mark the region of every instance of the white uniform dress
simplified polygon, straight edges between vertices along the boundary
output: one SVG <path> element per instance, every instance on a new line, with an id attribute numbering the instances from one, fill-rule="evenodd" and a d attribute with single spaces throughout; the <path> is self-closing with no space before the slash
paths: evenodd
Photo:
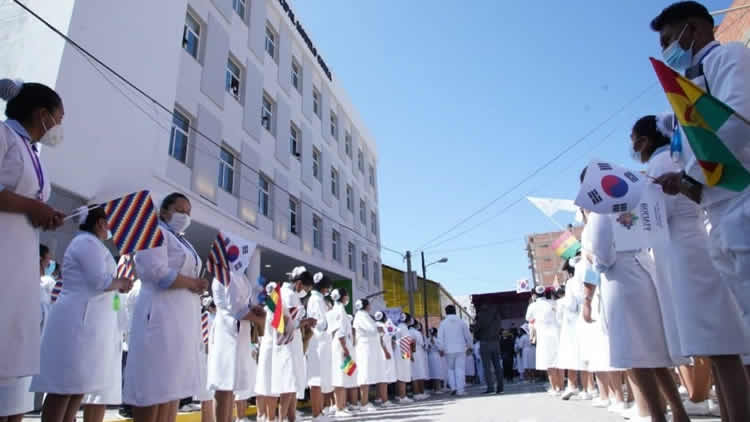
<path id="1" fill-rule="evenodd" d="M 353 327 L 357 334 L 356 340 L 357 372 L 357 382 L 359 386 L 376 384 L 381 381 L 382 373 L 384 369 L 381 357 L 383 353 L 380 342 L 380 335 L 376 323 L 370 315 L 364 309 L 356 312 L 353 323 Z"/>
<path id="2" fill-rule="evenodd" d="M 352 327 L 349 323 L 349 317 L 344 306 L 341 302 L 336 302 L 333 308 L 330 312 L 329 327 L 332 337 L 332 345 L 331 349 L 332 355 L 332 385 L 335 387 L 352 388 L 357 386 L 356 372 L 350 376 L 341 369 L 345 359 L 340 339 L 344 339 L 348 351 L 353 355 L 354 349 L 352 342 Z M 359 364 L 355 359 L 355 364 Z M 352 355 L 352 359 L 356 358 Z"/>
<path id="3" fill-rule="evenodd" d="M 391 359 L 387 359 L 385 352 L 381 348 L 380 353 L 383 369 L 378 382 L 389 384 L 397 381 L 396 372 L 396 363 L 398 356 L 394 354 L 393 341 L 393 336 L 395 333 L 395 328 L 392 324 L 379 322 L 378 321 L 377 326 L 383 329 L 383 333 L 381 335 L 381 340 Z"/>
<path id="4" fill-rule="evenodd" d="M 583 287 L 583 276 L 585 269 L 585 263 L 579 262 L 576 266 L 575 275 L 566 282 L 565 295 L 557 301 L 557 310 L 561 320 L 560 337 L 560 343 L 558 352 L 557 367 L 561 369 L 576 370 L 586 370 L 584 362 L 581 358 L 581 338 L 578 328 L 581 321 L 581 302 Z"/>
<path id="5" fill-rule="evenodd" d="M 305 361 L 301 333 L 293 316 L 297 312 L 305 312 L 298 294 L 294 291 L 292 283 L 284 283 L 281 288 L 281 299 L 284 315 L 289 318 L 287 330 L 291 329 L 295 330 L 291 342 L 279 345 L 277 341 L 280 335 L 274 331 L 275 340 L 273 346 L 273 352 L 271 389 L 274 396 L 282 394 L 295 393 L 304 397 L 304 393 L 307 383 L 307 378 L 305 370 Z"/>
<path id="6" fill-rule="evenodd" d="M 183 238 L 175 234 L 164 224 L 159 223 L 166 242 L 160 247 L 138 252 L 135 257 L 136 271 L 142 282 L 141 290 L 138 296 L 134 311 L 129 342 L 129 353 L 125 372 L 124 403 L 141 407 L 164 403 L 197 395 L 201 390 L 199 375 L 201 337 L 200 332 L 200 297 L 186 289 L 169 289 L 178 273 L 190 277 L 198 277 L 201 269 L 201 263 L 193 247 Z"/>
<path id="7" fill-rule="evenodd" d="M 117 383 L 120 384 L 121 334 L 118 322 L 118 313 L 113 308 L 114 292 L 104 291 L 110 286 L 115 275 L 116 264 L 112 255 L 103 243 L 94 235 L 84 232 L 75 237 L 66 250 L 63 263 L 63 269 L 65 288 L 52 308 L 42 337 L 41 350 L 42 357 L 40 374 L 33 377 L 31 391 L 64 395 L 105 391 L 111 382 L 109 378 L 113 373 L 113 365 L 118 371 Z"/>
<path id="8" fill-rule="evenodd" d="M 669 258 L 661 261 L 657 254 L 656 261 L 657 267 L 669 266 L 665 272 L 668 277 L 664 280 L 670 289 L 670 294 L 673 298 L 680 343 L 681 356 L 703 356 L 741 354 L 750 353 L 750 336 L 738 310 L 735 295 L 712 264 L 708 251 L 708 236 L 703 221 L 703 214 L 695 203 L 681 195 L 675 196 L 664 195 L 670 238 L 669 248 L 663 256 Z M 669 147 L 665 146 L 654 152 L 649 161 L 647 174 L 654 178 L 669 172 L 680 172 L 680 167 L 670 158 Z M 700 304 L 701 312 L 696 312 L 695 305 Z"/>
<path id="9" fill-rule="evenodd" d="M 641 251 L 615 252 L 614 236 L 612 219 L 608 216 L 591 213 L 588 218 L 587 229 L 584 234 L 591 237 L 584 244 L 591 244 L 594 270 L 601 273 L 601 299 L 604 323 L 609 336 L 610 365 L 620 368 L 656 368 L 673 366 L 673 361 L 669 353 L 658 294 L 654 284 L 654 264 L 650 255 Z"/>
<path id="10" fill-rule="evenodd" d="M 445 364 L 444 358 L 440 356 L 440 350 L 441 348 L 436 337 L 430 336 L 428 343 L 428 365 L 429 379 L 436 380 L 443 380 L 447 377 L 445 375 L 447 371 Z"/>
<path id="11" fill-rule="evenodd" d="M 266 306 L 266 317 L 263 335 L 260 339 L 258 354 L 258 360 L 257 373 L 255 387 L 255 392 L 258 396 L 273 397 L 279 397 L 272 392 L 272 369 L 274 342 L 275 335 L 274 329 L 271 324 L 273 320 L 273 314 Z"/>
<path id="12" fill-rule="evenodd" d="M 412 365 L 411 358 L 405 356 L 405 354 L 401 352 L 401 341 L 404 337 L 414 340 L 410 335 L 408 327 L 405 323 L 400 323 L 398 326 L 395 337 L 396 337 L 396 341 L 394 353 L 395 353 L 397 362 L 396 369 L 397 367 L 397 380 L 401 382 L 412 382 Z"/>
<path id="13" fill-rule="evenodd" d="M 424 380 L 428 379 L 427 358 L 424 347 L 424 339 L 420 332 L 414 328 L 409 328 L 410 335 L 414 340 L 415 346 L 414 359 L 412 363 L 412 380 Z"/>
<path id="14" fill-rule="evenodd" d="M 307 359 L 307 382 L 309 387 L 320 387 L 323 394 L 333 392 L 332 380 L 331 357 L 331 337 L 327 331 L 328 327 L 328 323 L 326 315 L 327 311 L 327 306 L 323 294 L 313 290 L 307 304 L 307 317 L 316 319 L 316 323 L 313 327 L 313 335 L 309 341 L 306 355 Z"/>
<path id="15" fill-rule="evenodd" d="M 214 394 L 208 383 L 208 352 L 210 349 L 210 340 L 214 335 L 214 322 L 217 315 L 201 307 L 196 311 L 199 311 L 201 320 L 199 335 L 200 342 L 199 343 L 200 355 L 198 371 L 199 379 L 199 387 L 198 391 L 193 397 L 194 400 L 200 402 L 207 402 L 213 400 Z M 206 327 L 203 326 L 204 318 L 206 319 Z"/>
<path id="16" fill-rule="evenodd" d="M 39 231 L 32 226 L 25 215 L 0 212 L 0 225 L 2 232 L 0 239 L 0 266 L 3 270 L 3 290 L 14 294 L 0 294 L 0 331 L 5 339 L 14 340 L 0 342 L 0 416 L 14 415 L 33 410 L 33 394 L 27 392 L 31 379 L 25 378 L 38 373 L 40 366 L 40 342 L 41 334 L 39 328 L 41 317 L 37 284 L 39 279 Z M 0 190 L 7 190 L 28 198 L 37 198 L 46 202 L 50 194 L 50 184 L 43 166 L 29 144 L 29 135 L 18 122 L 11 120 L 0 123 Z M 38 178 L 35 165 L 39 167 L 42 178 Z"/>
<path id="17" fill-rule="evenodd" d="M 217 391 L 250 391 L 250 398 L 254 389 L 257 368 L 251 353 L 251 322 L 243 319 L 250 311 L 252 302 L 250 281 L 242 273 L 232 272 L 230 281 L 226 287 L 215 278 L 212 283 L 213 298 L 217 310 L 209 343 L 207 383 L 210 390 Z"/>
<path id="18" fill-rule="evenodd" d="M 557 358 L 560 334 L 555 305 L 554 301 L 541 297 L 536 299 L 527 309 L 526 320 L 534 325 L 536 332 L 536 343 L 537 347 L 536 356 L 536 369 L 544 371 L 550 368 L 557 368 Z"/>

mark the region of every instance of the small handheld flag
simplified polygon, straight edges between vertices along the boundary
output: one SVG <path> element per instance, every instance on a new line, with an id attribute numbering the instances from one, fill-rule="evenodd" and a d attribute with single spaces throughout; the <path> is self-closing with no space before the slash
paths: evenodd
<path id="1" fill-rule="evenodd" d="M 228 286 L 231 280 L 231 277 L 228 264 L 226 252 L 226 241 L 220 232 L 212 243 L 210 250 L 208 259 L 206 263 L 206 268 L 223 286 Z"/>
<path id="2" fill-rule="evenodd" d="M 122 255 L 126 255 L 141 250 L 162 246 L 164 238 L 158 226 L 158 218 L 149 191 L 139 191 L 108 202 L 104 206 L 109 227 L 112 233 L 112 239 Z"/>
<path id="3" fill-rule="evenodd" d="M 402 337 L 399 341 L 399 343 L 401 354 L 403 359 L 408 360 L 406 359 L 411 359 L 411 353 L 412 355 L 411 347 L 412 339 L 408 336 L 404 336 L 406 337 Z"/>
<path id="4" fill-rule="evenodd" d="M 131 280 L 135 280 L 134 262 L 131 255 L 122 255 L 119 260 L 116 273 L 116 278 L 122 278 Z"/>
<path id="5" fill-rule="evenodd" d="M 355 362 L 350 358 L 352 357 L 347 356 L 343 362 L 341 366 L 341 370 L 348 376 L 352 376 L 354 372 L 355 372 L 357 367 Z"/>
<path id="6" fill-rule="evenodd" d="M 567 260 L 575 256 L 577 252 L 581 249 L 581 244 L 570 231 L 564 231 L 561 236 L 554 241 L 551 246 L 555 253 L 564 260 Z"/>
<path id="7" fill-rule="evenodd" d="M 57 280 L 59 281 L 56 281 L 51 292 L 51 298 L 50 296 L 51 303 L 55 303 L 57 300 L 61 292 L 63 285 L 63 281 L 61 280 Z"/>
<path id="8" fill-rule="evenodd" d="M 201 317 L 201 328 L 202 340 L 204 345 L 208 345 L 209 339 L 209 313 L 207 310 L 203 310 Z"/>
<path id="9" fill-rule="evenodd" d="M 643 189 L 646 184 L 646 178 L 636 172 L 599 159 L 593 159 L 586 168 L 586 172 L 575 201 L 575 204 L 587 210 L 600 214 L 609 214 L 620 213 L 632 210 L 638 205 Z"/>
<path id="10" fill-rule="evenodd" d="M 281 294 L 280 290 L 281 286 L 277 286 L 266 298 L 266 306 L 268 307 L 269 311 L 273 313 L 273 318 L 271 324 L 274 329 L 279 333 L 284 333 L 285 325 L 283 315 Z"/>

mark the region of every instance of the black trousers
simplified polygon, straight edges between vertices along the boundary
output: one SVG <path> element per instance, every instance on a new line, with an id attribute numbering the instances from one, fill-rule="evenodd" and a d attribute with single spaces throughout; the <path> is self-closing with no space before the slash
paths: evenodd
<path id="1" fill-rule="evenodd" d="M 503 364 L 504 378 L 509 381 L 512 381 L 514 375 L 513 366 L 513 354 L 503 354 L 502 357 Z"/>
<path id="2" fill-rule="evenodd" d="M 503 379 L 503 372 L 500 357 L 500 348 L 498 343 L 494 341 L 486 342 L 480 341 L 480 352 L 488 391 L 495 389 L 500 392 L 504 388 Z"/>

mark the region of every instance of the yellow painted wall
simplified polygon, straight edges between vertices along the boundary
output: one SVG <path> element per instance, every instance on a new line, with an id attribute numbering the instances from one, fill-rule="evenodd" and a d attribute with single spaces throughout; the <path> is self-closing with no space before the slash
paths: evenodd
<path id="1" fill-rule="evenodd" d="M 408 312 L 409 308 L 409 303 L 408 294 L 404 286 L 404 281 L 405 273 L 386 266 L 382 266 L 384 297 L 387 308 L 397 307 L 401 307 L 403 311 Z M 442 314 L 441 309 L 439 288 L 437 283 L 427 281 L 427 303 L 429 316 L 439 318 Z M 423 300 L 424 290 L 424 280 L 418 277 L 417 284 L 417 290 L 415 293 L 415 318 L 424 318 L 424 304 Z"/>

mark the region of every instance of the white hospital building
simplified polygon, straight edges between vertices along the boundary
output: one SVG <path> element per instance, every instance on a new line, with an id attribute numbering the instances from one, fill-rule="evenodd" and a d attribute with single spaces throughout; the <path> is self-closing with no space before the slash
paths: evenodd
<path id="1" fill-rule="evenodd" d="M 165 195 L 174 191 L 184 192 L 192 202 L 193 224 L 186 234 L 204 258 L 219 228 L 258 242 L 260 251 L 252 261 L 251 271 L 277 281 L 298 264 L 329 274 L 335 280 L 351 280 L 355 299 L 381 291 L 380 238 L 377 173 L 378 155 L 375 141 L 326 62 L 323 46 L 315 45 L 315 35 L 305 32 L 304 17 L 295 15 L 291 0 L 134 0 L 126 1 L 28 0 L 23 3 L 171 111 L 165 111 L 108 72 L 11 1 L 0 4 L 0 75 L 49 84 L 61 94 L 65 108 L 65 143 L 41 152 L 54 188 L 51 204 L 64 211 L 140 190 L 152 190 L 156 207 Z M 71 223 L 59 232 L 42 236 L 60 261 L 75 230 Z"/>

